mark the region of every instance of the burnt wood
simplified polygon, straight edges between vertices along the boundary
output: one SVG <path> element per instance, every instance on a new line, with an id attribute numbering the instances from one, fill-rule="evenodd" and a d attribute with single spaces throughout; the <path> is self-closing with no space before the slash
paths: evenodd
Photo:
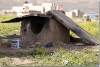
<path id="1" fill-rule="evenodd" d="M 34 16 L 26 15 L 28 16 L 17 17 L 10 20 L 3 21 L 0 23 L 6 23 L 19 22 L 24 20 L 27 21 L 35 21 L 34 24 L 35 23 L 39 23 L 37 22 L 36 21 L 45 21 L 46 23 L 49 19 L 49 17 L 47 16 Z M 39 19 L 40 20 L 38 20 L 38 19 Z"/>

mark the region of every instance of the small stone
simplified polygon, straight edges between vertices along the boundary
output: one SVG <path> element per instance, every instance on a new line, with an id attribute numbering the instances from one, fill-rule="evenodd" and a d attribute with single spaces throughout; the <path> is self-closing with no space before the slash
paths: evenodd
<path id="1" fill-rule="evenodd" d="M 85 45 L 83 43 L 76 43 L 77 46 Z"/>
<path id="2" fill-rule="evenodd" d="M 50 42 L 45 45 L 43 46 L 46 48 L 54 47 L 53 46 L 53 44 L 54 43 Z"/>
<path id="3" fill-rule="evenodd" d="M 68 60 L 64 60 L 64 62 L 63 62 L 65 65 L 68 64 Z"/>

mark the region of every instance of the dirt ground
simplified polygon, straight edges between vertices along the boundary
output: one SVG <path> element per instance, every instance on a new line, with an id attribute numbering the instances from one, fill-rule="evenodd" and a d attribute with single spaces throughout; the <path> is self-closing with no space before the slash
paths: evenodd
<path id="1" fill-rule="evenodd" d="M 34 65 L 38 63 L 37 60 L 33 59 L 28 55 L 32 54 L 30 53 L 33 52 L 34 48 L 22 48 L 16 49 L 8 48 L 4 48 L 0 47 L 0 54 L 4 54 L 4 55 L 2 58 L 0 55 L 1 60 L 2 59 L 4 60 L 1 62 L 9 64 L 10 63 L 11 65 L 28 65 L 33 64 Z M 87 45 L 89 46 L 83 45 L 85 46 L 81 45 L 79 47 L 78 43 L 79 44 L 78 42 L 76 46 L 76 44 L 63 44 L 63 46 L 61 45 L 57 45 L 57 47 L 47 48 L 46 48 L 48 51 L 57 49 L 58 48 L 59 49 L 61 47 L 67 50 L 71 50 L 80 51 L 86 49 L 90 49 L 94 51 L 99 51 L 99 45 L 95 46 L 91 46 Z M 9 63 L 8 62 L 6 61 L 9 61 Z"/>
<path id="2" fill-rule="evenodd" d="M 97 51 L 98 53 L 99 49 L 99 45 L 93 45 L 95 46 L 89 45 L 78 45 L 82 43 L 78 43 L 76 44 L 69 44 L 59 45 L 55 46 L 57 47 L 45 48 L 46 49 L 49 51 L 51 50 L 52 51 L 56 49 L 63 48 L 70 51 L 71 50 L 80 51 L 86 49 L 91 49 L 93 51 Z M 24 53 L 25 54 L 26 53 L 27 54 L 33 51 L 35 49 L 33 48 L 10 48 L 0 47 L 0 53 L 10 54 L 15 55 L 18 53 Z"/>

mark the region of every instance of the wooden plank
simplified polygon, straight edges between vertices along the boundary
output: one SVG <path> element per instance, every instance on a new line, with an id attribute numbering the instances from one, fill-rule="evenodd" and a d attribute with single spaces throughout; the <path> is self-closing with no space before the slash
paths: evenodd
<path id="1" fill-rule="evenodd" d="M 47 16 L 32 16 L 28 15 L 26 16 L 18 17 L 5 21 L 0 22 L 3 23 L 10 23 L 15 22 L 13 23 L 22 21 L 24 20 L 27 21 L 35 21 L 39 19 L 41 21 L 49 21 L 49 17 Z M 33 22 L 36 23 L 38 22 Z"/>
<path id="2" fill-rule="evenodd" d="M 70 29 L 77 35 L 81 38 L 84 43 L 91 44 L 93 45 L 98 44 L 97 40 L 89 33 L 83 29 L 73 21 L 68 17 L 66 15 L 59 11 L 51 11 L 47 13 L 53 16 L 55 20 L 59 21 L 59 23 L 60 23 L 65 26 L 65 27 Z"/>

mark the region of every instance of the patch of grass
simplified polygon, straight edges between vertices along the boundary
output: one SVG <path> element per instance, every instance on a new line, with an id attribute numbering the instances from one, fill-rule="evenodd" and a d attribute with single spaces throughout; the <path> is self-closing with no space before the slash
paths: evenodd
<path id="1" fill-rule="evenodd" d="M 11 19 L 15 17 L 16 16 L 7 16 L 3 15 L 5 16 L 0 16 L 0 21 L 3 21 Z"/>
<path id="2" fill-rule="evenodd" d="M 99 24 L 96 20 L 95 22 L 76 22 L 79 26 L 85 30 L 93 36 L 97 38 L 98 38 L 99 34 Z M 77 36 L 72 32 L 70 33 L 74 36 Z"/>
<path id="3" fill-rule="evenodd" d="M 99 23 L 97 22 L 84 22 L 82 23 L 83 22 L 77 24 L 79 25 L 85 30 L 96 37 L 97 38 L 99 34 Z"/>
<path id="4" fill-rule="evenodd" d="M 15 34 L 20 34 L 20 23 L 0 23 L 0 36 L 3 36 Z M 4 21 L 9 20 L 15 17 L 13 16 L 0 16 L 0 21 Z"/>
<path id="5" fill-rule="evenodd" d="M 98 58 L 97 52 L 94 52 L 90 49 L 86 50 L 88 49 L 84 49 L 83 51 L 75 51 L 71 50 L 73 51 L 68 51 L 62 48 L 56 50 L 52 55 L 48 54 L 47 53 L 47 52 L 43 50 L 43 52 L 40 47 L 38 51 L 37 49 L 37 55 L 35 55 L 36 57 L 34 58 L 38 58 L 39 61 L 38 62 L 42 65 L 60 65 L 65 66 L 63 65 L 67 66 L 65 65 L 70 66 L 75 66 L 76 65 L 77 66 L 84 65 L 88 66 L 90 64 L 94 65 L 98 64 L 98 60 L 97 62 Z M 64 61 L 68 61 L 68 63 L 66 64 L 64 64 Z"/>
<path id="6" fill-rule="evenodd" d="M 35 51 L 35 54 L 33 50 L 33 53 L 28 55 L 24 54 L 24 57 L 22 53 L 20 56 L 16 57 L 15 55 L 15 57 L 4 55 L 6 54 L 0 53 L 1 57 L 0 58 L 0 66 L 9 66 L 10 64 L 10 66 L 14 65 L 12 66 L 19 65 L 19 67 L 21 63 L 15 63 L 18 62 L 18 61 L 23 63 L 23 67 L 24 65 L 28 65 L 27 63 L 25 62 L 27 64 L 24 64 L 24 60 L 30 60 L 28 61 L 32 64 L 28 64 L 30 65 L 34 65 L 32 66 L 37 65 L 37 66 L 39 65 L 54 66 L 59 66 L 57 65 L 62 66 L 82 66 L 97 65 L 98 63 L 98 56 L 96 51 L 92 51 L 91 49 L 85 49 L 81 51 L 77 51 L 71 50 L 73 51 L 66 50 L 62 48 L 58 49 L 56 49 L 52 55 L 47 52 L 47 51 L 42 48 L 36 48 Z M 66 64 L 65 61 L 68 61 Z"/>
<path id="7" fill-rule="evenodd" d="M 0 37 L 1 35 L 4 36 L 14 34 L 20 34 L 20 23 L 0 23 Z"/>

